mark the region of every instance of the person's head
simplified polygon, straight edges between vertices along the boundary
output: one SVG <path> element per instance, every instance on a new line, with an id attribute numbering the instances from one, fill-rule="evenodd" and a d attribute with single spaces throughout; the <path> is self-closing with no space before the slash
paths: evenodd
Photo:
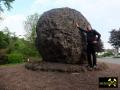
<path id="1" fill-rule="evenodd" d="M 87 31 L 91 31 L 92 29 L 91 25 L 88 25 L 87 27 Z"/>

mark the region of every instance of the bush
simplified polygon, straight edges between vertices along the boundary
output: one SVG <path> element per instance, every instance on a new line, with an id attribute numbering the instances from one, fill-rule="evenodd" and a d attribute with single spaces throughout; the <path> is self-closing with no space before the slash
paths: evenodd
<path id="1" fill-rule="evenodd" d="M 18 53 L 12 53 L 8 55 L 8 63 L 20 63 L 24 62 L 24 56 L 22 54 Z"/>
<path id="2" fill-rule="evenodd" d="M 110 52 L 106 52 L 101 56 L 105 57 L 114 55 L 113 54 L 113 53 L 109 51 Z"/>
<path id="3" fill-rule="evenodd" d="M 30 56 L 33 57 L 39 56 L 39 54 L 37 50 L 36 51 L 34 47 L 27 48 L 29 47 L 25 47 L 21 50 L 21 54 L 22 52 L 25 56 L 30 57 Z"/>
<path id="4" fill-rule="evenodd" d="M 113 58 L 120 58 L 120 56 L 113 56 Z"/>
<path id="5" fill-rule="evenodd" d="M 8 62 L 7 59 L 7 49 L 0 49 L 0 64 L 6 64 Z"/>
<path id="6" fill-rule="evenodd" d="M 0 55 L 0 65 L 5 64 L 7 64 L 8 60 L 7 61 L 7 56 L 5 55 Z"/>

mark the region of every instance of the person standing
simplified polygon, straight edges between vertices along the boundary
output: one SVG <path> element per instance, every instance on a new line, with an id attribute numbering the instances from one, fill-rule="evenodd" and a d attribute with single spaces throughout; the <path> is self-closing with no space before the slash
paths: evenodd
<path id="1" fill-rule="evenodd" d="M 87 26 L 86 29 L 84 29 L 80 28 L 80 26 L 77 22 L 76 24 L 77 28 L 81 31 L 85 32 L 86 33 L 87 43 L 87 57 L 88 63 L 88 67 L 91 71 L 94 67 L 96 70 L 97 65 L 96 58 L 96 50 L 95 49 L 96 45 L 100 39 L 101 36 L 100 33 L 99 34 L 96 30 L 92 29 L 90 25 Z"/>

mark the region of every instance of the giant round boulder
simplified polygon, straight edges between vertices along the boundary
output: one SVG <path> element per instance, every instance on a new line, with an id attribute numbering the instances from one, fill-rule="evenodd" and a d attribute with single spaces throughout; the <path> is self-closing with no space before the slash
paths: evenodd
<path id="1" fill-rule="evenodd" d="M 76 64 L 81 64 L 85 63 L 87 59 L 86 56 L 86 41 L 85 34 L 82 32 L 77 28 L 75 23 L 78 22 L 81 28 L 85 28 L 85 26 L 89 24 L 89 23 L 83 15 L 78 11 L 74 9 L 68 8 L 56 8 L 43 13 L 38 21 L 36 28 L 37 37 L 36 38 L 36 46 L 40 53 L 43 58 L 44 61 L 53 62 L 63 63 Z"/>

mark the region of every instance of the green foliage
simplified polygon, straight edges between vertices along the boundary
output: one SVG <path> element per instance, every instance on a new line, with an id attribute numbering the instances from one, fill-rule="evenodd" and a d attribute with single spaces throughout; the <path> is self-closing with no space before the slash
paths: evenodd
<path id="1" fill-rule="evenodd" d="M 105 52 L 101 52 L 96 54 L 98 58 L 104 57 L 108 57 L 113 56 L 113 52 L 111 51 L 107 51 Z"/>
<path id="2" fill-rule="evenodd" d="M 39 17 L 40 16 L 36 13 L 27 17 L 25 22 L 24 23 L 24 27 L 26 32 L 26 36 L 25 34 L 27 40 L 31 42 L 32 43 L 36 42 L 35 41 L 36 33 L 36 27 Z"/>
<path id="3" fill-rule="evenodd" d="M 12 2 L 16 0 L 0 0 L 0 13 L 2 11 L 3 13 L 4 10 L 2 6 L 1 5 L 1 4 L 5 6 L 9 11 L 11 7 L 12 9 L 11 4 Z"/>
<path id="4" fill-rule="evenodd" d="M 9 45 L 9 37 L 1 31 L 0 32 L 0 49 L 5 48 Z"/>
<path id="5" fill-rule="evenodd" d="M 25 58 L 30 57 L 35 57 L 39 56 L 39 54 L 34 45 L 33 46 L 30 42 L 23 39 L 21 39 L 17 38 L 16 40 L 12 41 L 12 43 L 9 48 L 9 53 L 22 53 L 23 54 Z"/>
<path id="6" fill-rule="evenodd" d="M 36 31 L 36 26 L 39 18 L 39 14 L 36 13 L 27 17 L 25 22 L 24 23 L 24 27 L 26 31 L 26 36 L 25 34 L 26 38 L 27 41 L 24 41 L 25 47 L 22 48 L 24 48 L 22 53 L 23 53 L 27 56 L 38 57 L 39 55 L 38 51 L 36 49 L 35 45 Z"/>
<path id="7" fill-rule="evenodd" d="M 120 47 L 120 29 L 118 30 L 113 29 L 110 33 L 109 43 L 113 46 L 113 47 L 118 48 Z"/>
<path id="8" fill-rule="evenodd" d="M 120 47 L 120 29 L 118 30 L 113 29 L 110 33 L 109 43 L 116 49 L 116 51 L 115 55 L 118 55 L 118 51 Z"/>
<path id="9" fill-rule="evenodd" d="M 113 54 L 110 50 L 109 52 L 105 52 L 102 56 L 103 57 L 112 56 Z"/>
<path id="10" fill-rule="evenodd" d="M 30 29 L 31 30 L 28 38 L 26 38 L 27 40 L 24 39 L 24 38 L 20 38 L 15 35 L 15 33 L 11 33 L 7 27 L 6 27 L 1 31 L 0 32 L 0 64 L 13 63 L 13 64 L 16 63 L 20 63 L 24 61 L 26 61 L 24 60 L 30 57 L 38 57 L 40 56 L 37 50 L 36 49 L 34 41 L 35 39 L 35 33 L 36 35 L 35 31 L 36 25 L 38 19 L 37 15 L 38 16 L 36 13 L 35 15 L 28 17 L 30 21 L 29 20 L 28 23 L 26 22 L 26 25 L 28 25 L 29 28 L 28 33 Z M 29 25 L 29 21 L 30 23 Z M 34 21 L 31 21 L 32 20 Z M 29 26 L 30 25 L 30 28 Z M 29 38 L 31 39 L 28 39 Z"/>
<path id="11" fill-rule="evenodd" d="M 120 56 L 115 56 L 112 58 L 120 58 Z"/>
<path id="12" fill-rule="evenodd" d="M 0 49 L 0 64 L 4 64 L 7 63 L 7 49 Z"/>
<path id="13" fill-rule="evenodd" d="M 7 56 L 8 54 L 8 58 L 6 59 L 5 57 L 5 60 L 1 60 L 0 62 L 6 61 L 3 63 L 19 63 L 24 61 L 22 60 L 30 57 L 39 57 L 39 54 L 34 45 L 30 43 L 30 42 L 23 39 L 17 38 L 19 37 L 11 36 L 10 34 L 8 41 L 9 39 L 9 44 L 7 44 L 5 48 L 7 49 L 2 50 L 4 49 L 0 49 L 0 53 L 1 51 L 0 55 L 3 55 L 1 57 L 2 59 L 3 56 Z M 1 54 L 3 54 L 3 51 L 5 51 L 4 55 Z M 3 44 L 5 43 L 3 43 L 1 44 L 2 47 L 2 44 Z M 6 39 L 2 40 L 4 41 Z M 3 45 L 4 47 L 5 45 Z"/>
<path id="14" fill-rule="evenodd" d="M 21 52 L 27 57 L 32 56 L 30 57 L 35 57 L 39 56 L 39 54 L 37 50 L 35 48 L 23 47 Z"/>
<path id="15" fill-rule="evenodd" d="M 24 62 L 24 56 L 22 54 L 18 53 L 12 53 L 8 55 L 8 63 L 20 63 Z"/>

